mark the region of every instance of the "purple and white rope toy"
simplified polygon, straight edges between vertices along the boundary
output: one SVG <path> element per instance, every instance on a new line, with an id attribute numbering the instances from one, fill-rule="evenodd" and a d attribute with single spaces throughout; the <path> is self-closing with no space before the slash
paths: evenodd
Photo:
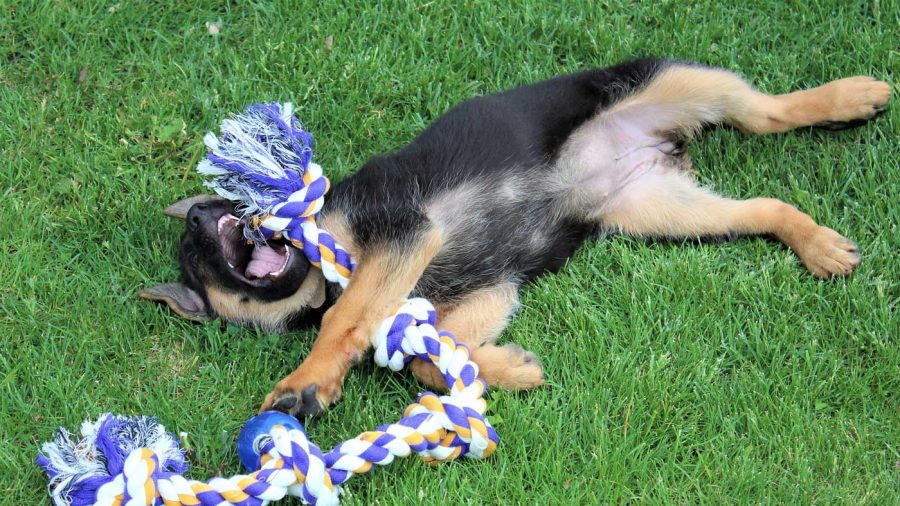
<path id="1" fill-rule="evenodd" d="M 59 429 L 52 441 L 44 444 L 36 462 L 49 474 L 49 495 L 56 506 L 242 505 L 263 506 L 289 495 L 311 504 L 338 504 L 342 484 L 352 476 L 392 462 L 394 458 L 417 453 L 426 461 L 441 462 L 464 456 L 484 459 L 495 451 L 499 438 L 484 415 L 486 382 L 478 376 L 478 365 L 471 361 L 469 349 L 448 333 L 436 331 L 436 312 L 427 300 L 416 298 L 407 300 L 397 313 L 384 321 L 375 335 L 375 363 L 398 370 L 415 357 L 437 365 L 447 384 L 449 395 L 422 392 L 398 422 L 365 432 L 326 453 L 308 439 L 300 422 L 288 415 L 270 410 L 252 418 L 243 426 L 238 441 L 238 455 L 250 474 L 213 478 L 205 482 L 183 478 L 188 465 L 176 439 L 155 418 L 138 416 L 133 418 L 104 414 L 95 422 L 84 422 L 77 440 L 65 429 Z M 264 104 L 248 107 L 242 115 L 223 121 L 220 138 L 210 133 L 204 138 L 210 152 L 197 169 L 212 179 L 207 184 L 223 196 L 237 202 L 253 225 L 244 230 L 247 237 L 256 241 L 282 236 L 302 248 L 312 264 L 320 266 L 326 278 L 345 286 L 356 264 L 328 233 L 316 225 L 315 216 L 321 208 L 329 185 L 319 166 L 312 162 L 312 137 L 292 114 L 291 104 Z"/>

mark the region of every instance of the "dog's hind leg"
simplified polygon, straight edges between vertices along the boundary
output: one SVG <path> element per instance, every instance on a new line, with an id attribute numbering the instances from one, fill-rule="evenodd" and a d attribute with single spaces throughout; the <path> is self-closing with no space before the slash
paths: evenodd
<path id="1" fill-rule="evenodd" d="M 693 237 L 746 234 L 773 234 L 796 252 L 806 267 L 818 277 L 849 274 L 859 263 L 859 255 L 855 244 L 828 228 L 817 225 L 809 216 L 783 202 L 772 199 L 731 200 L 699 187 L 683 169 L 684 159 L 678 156 L 677 141 L 691 137 L 705 125 L 728 123 L 748 132 L 764 133 L 832 122 L 852 122 L 873 117 L 886 103 L 891 92 L 888 85 L 870 78 L 851 78 L 832 82 L 814 89 L 774 96 L 758 92 L 736 75 L 724 70 L 671 62 L 640 90 L 600 113 L 572 136 L 563 152 L 563 174 L 572 174 L 573 203 L 588 202 L 589 217 L 600 221 L 606 228 L 637 236 L 674 237 Z"/>
<path id="2" fill-rule="evenodd" d="M 605 206 L 600 219 L 605 228 L 630 235 L 650 237 L 675 238 L 752 234 L 772 234 L 796 252 L 804 265 L 816 276 L 849 275 L 858 264 L 860 257 L 855 244 L 829 228 L 817 225 L 813 219 L 792 206 L 776 199 L 758 198 L 747 200 L 735 200 L 722 197 L 699 187 L 689 175 L 681 170 L 657 167 L 625 187 Z"/>
<path id="3" fill-rule="evenodd" d="M 438 307 L 438 329 L 452 332 L 458 341 L 467 345 L 471 351 L 471 358 L 479 367 L 480 374 L 489 385 L 510 389 L 526 389 L 536 387 L 543 383 L 543 375 L 540 363 L 535 355 L 514 344 L 499 346 L 493 344 L 505 328 L 518 303 L 518 290 L 514 284 L 503 284 L 476 291 L 457 304 L 446 308 Z M 437 389 L 446 390 L 446 383 L 436 367 L 416 358 L 410 365 L 410 369 L 424 384 Z"/>
<path id="4" fill-rule="evenodd" d="M 809 126 L 822 126 L 831 127 L 857 124 L 874 117 L 887 104 L 891 91 L 890 85 L 870 77 L 854 77 L 833 81 L 819 87 L 781 95 L 770 95 L 757 91 L 736 74 L 722 69 L 679 63 L 671 63 L 653 78 L 644 88 L 614 106 L 610 112 L 615 113 L 649 108 L 663 130 L 692 133 L 704 125 L 728 123 L 748 133 L 771 133 Z"/>

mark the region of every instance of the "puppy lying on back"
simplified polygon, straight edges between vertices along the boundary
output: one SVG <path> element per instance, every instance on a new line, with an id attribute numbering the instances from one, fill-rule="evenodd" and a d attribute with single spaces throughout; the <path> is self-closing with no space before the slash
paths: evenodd
<path id="1" fill-rule="evenodd" d="M 188 199 L 170 207 L 167 213 L 187 218 L 179 256 L 183 282 L 161 285 L 141 292 L 145 298 L 164 301 L 180 315 L 197 320 L 220 319 L 284 332 L 321 322 L 320 333 L 307 359 L 266 397 L 262 407 L 279 409 L 298 416 L 317 413 L 339 398 L 344 375 L 369 347 L 377 325 L 412 294 L 429 299 L 437 308 L 439 330 L 449 330 L 468 345 L 487 383 L 507 388 L 531 388 L 543 383 L 538 358 L 516 345 L 494 345 L 516 307 L 519 287 L 543 273 L 559 269 L 583 242 L 603 232 L 662 238 L 771 234 L 795 251 L 803 265 L 818 277 L 850 274 L 861 260 L 855 244 L 788 204 L 768 197 L 734 201 L 697 186 L 682 145 L 707 125 L 728 124 L 748 133 L 770 133 L 810 126 L 839 127 L 858 124 L 875 116 L 888 102 L 890 86 L 868 77 L 845 78 L 813 89 L 775 96 L 759 93 L 732 72 L 680 62 L 646 59 L 569 75 L 464 102 L 446 113 L 403 149 L 369 160 L 357 173 L 333 187 L 318 221 L 359 263 L 346 291 L 326 282 L 318 269 L 312 268 L 300 249 L 276 240 L 257 248 L 245 242 L 231 203 L 207 197 Z M 414 360 L 412 370 L 424 383 L 440 389 L 443 380 L 434 367 Z"/>

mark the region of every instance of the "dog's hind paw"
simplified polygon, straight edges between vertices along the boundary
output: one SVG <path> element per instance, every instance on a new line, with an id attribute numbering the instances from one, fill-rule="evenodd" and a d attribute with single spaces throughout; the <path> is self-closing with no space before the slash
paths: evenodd
<path id="1" fill-rule="evenodd" d="M 818 126 L 832 129 L 853 126 L 871 119 L 884 109 L 891 95 L 891 85 L 870 77 L 859 76 L 834 81 L 825 85 L 831 93 L 832 104 L 827 121 Z"/>
<path id="2" fill-rule="evenodd" d="M 816 276 L 822 278 L 828 278 L 832 276 L 845 276 L 851 274 L 860 262 L 860 256 L 858 246 L 852 241 L 842 236 L 830 228 L 824 227 L 819 227 L 815 234 L 802 248 L 798 253 L 804 265 Z"/>
<path id="3" fill-rule="evenodd" d="M 489 385 L 514 390 L 530 389 L 542 385 L 544 381 L 543 370 L 540 361 L 536 355 L 515 344 L 507 344 L 502 346 L 485 345 L 474 350 L 472 358 L 479 366 L 482 376 Z"/>

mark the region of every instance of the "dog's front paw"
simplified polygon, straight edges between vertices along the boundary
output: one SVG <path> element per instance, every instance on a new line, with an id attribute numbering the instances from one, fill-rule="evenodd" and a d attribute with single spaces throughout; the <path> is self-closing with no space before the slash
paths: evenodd
<path id="1" fill-rule="evenodd" d="M 320 414 L 340 397 L 341 389 L 341 380 L 310 381 L 308 376 L 298 371 L 277 383 L 275 389 L 267 395 L 259 411 L 274 410 L 282 411 L 298 418 L 308 417 Z"/>

